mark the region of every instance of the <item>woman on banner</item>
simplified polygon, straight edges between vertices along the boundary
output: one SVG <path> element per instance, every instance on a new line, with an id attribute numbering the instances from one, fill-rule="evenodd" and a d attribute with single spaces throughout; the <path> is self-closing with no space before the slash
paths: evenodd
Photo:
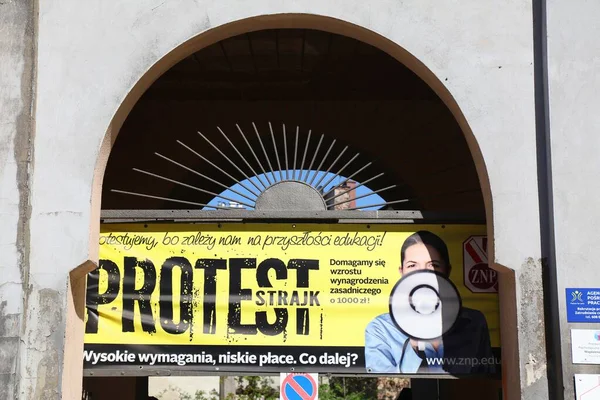
<path id="1" fill-rule="evenodd" d="M 380 315 L 371 321 L 365 330 L 365 363 L 368 372 L 379 373 L 402 373 L 475 374 L 495 372 L 495 359 L 492 353 L 488 329 L 484 315 L 478 310 L 462 307 L 454 326 L 439 339 L 419 343 L 399 330 L 389 313 Z M 400 272 L 403 276 L 419 270 L 429 270 L 436 271 L 449 278 L 451 269 L 448 248 L 441 238 L 429 231 L 419 231 L 408 237 L 402 245 Z"/>

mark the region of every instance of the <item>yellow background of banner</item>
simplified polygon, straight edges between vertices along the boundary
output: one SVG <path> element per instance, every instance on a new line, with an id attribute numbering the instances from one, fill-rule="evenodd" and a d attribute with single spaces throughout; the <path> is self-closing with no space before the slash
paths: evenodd
<path id="1" fill-rule="evenodd" d="M 344 346 L 364 346 L 364 329 L 375 316 L 388 312 L 389 293 L 399 278 L 400 249 L 404 240 L 411 234 L 419 230 L 428 230 L 440 236 L 448 246 L 452 266 L 451 279 L 459 290 L 464 306 L 482 311 L 486 317 L 493 347 L 499 347 L 498 295 L 490 293 L 475 294 L 465 287 L 463 281 L 463 243 L 472 235 L 486 235 L 485 225 L 441 225 L 343 224 L 222 224 L 114 224 L 101 226 L 100 258 L 114 261 L 123 275 L 124 257 L 135 257 L 139 260 L 151 259 L 157 271 L 156 286 L 151 299 L 156 332 L 152 334 L 142 331 L 139 307 L 134 307 L 135 332 L 121 332 L 122 306 L 122 281 L 116 299 L 108 304 L 98 306 L 99 316 L 98 333 L 85 335 L 85 342 L 99 344 L 132 344 L 247 345 Z M 202 312 L 204 269 L 194 269 L 193 276 L 194 298 L 193 333 L 171 334 L 164 331 L 159 322 L 159 292 L 160 268 L 166 258 L 183 255 L 193 266 L 198 258 L 256 258 L 256 265 L 268 258 L 279 258 L 286 264 L 291 259 L 319 259 L 320 270 L 310 271 L 310 288 L 296 288 L 296 271 L 288 270 L 288 280 L 276 280 L 274 270 L 268 274 L 274 288 L 259 288 L 256 281 L 256 270 L 250 269 L 242 270 L 242 288 L 252 289 L 253 301 L 242 301 L 241 320 L 242 324 L 255 322 L 254 311 L 267 311 L 270 324 L 276 319 L 272 307 L 255 305 L 255 290 L 318 291 L 319 306 L 310 307 L 310 335 L 297 335 L 295 306 L 288 307 L 288 323 L 286 332 L 277 336 L 232 334 L 228 332 L 227 321 L 229 293 L 229 269 L 217 271 L 216 322 L 216 334 L 204 334 L 202 330 Z M 374 237 L 385 235 L 381 245 L 370 251 L 364 246 L 289 246 L 286 250 L 277 245 L 248 245 L 248 239 L 260 234 L 264 244 L 267 235 L 285 237 L 302 234 L 310 231 L 313 238 L 320 232 L 322 236 L 366 235 Z M 362 278 L 388 278 L 388 284 L 354 286 L 380 288 L 382 293 L 376 296 L 366 294 L 330 294 L 331 279 Z M 363 272 L 359 275 L 333 275 L 330 269 L 353 269 L 349 267 L 329 265 L 331 260 L 385 260 L 385 267 L 357 267 Z M 115 236 L 126 234 L 131 238 L 137 235 L 157 242 L 154 247 L 143 244 L 130 246 L 106 244 L 108 234 Z M 184 238 L 197 235 L 199 231 L 216 239 L 212 249 L 199 245 L 183 245 Z M 176 267 L 173 278 L 174 321 L 178 321 L 179 274 Z M 107 288 L 107 273 L 101 270 L 99 289 L 102 294 Z M 219 241 L 239 236 L 241 244 L 219 245 Z M 180 237 L 177 245 L 162 245 L 165 238 Z M 342 303 L 344 298 L 359 298 L 359 304 Z M 136 289 L 142 286 L 141 273 L 137 273 Z"/>

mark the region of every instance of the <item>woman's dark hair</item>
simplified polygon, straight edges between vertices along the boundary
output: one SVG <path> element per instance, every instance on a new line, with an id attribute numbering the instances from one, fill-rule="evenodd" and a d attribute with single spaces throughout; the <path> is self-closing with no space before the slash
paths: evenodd
<path id="1" fill-rule="evenodd" d="M 442 259 L 445 263 L 446 268 L 450 268 L 449 252 L 447 246 L 443 240 L 438 236 L 432 232 L 423 230 L 414 233 L 407 238 L 404 242 L 401 249 L 401 264 L 404 265 L 405 254 L 406 250 L 413 245 L 418 244 L 422 244 L 433 247 L 439 254 Z"/>

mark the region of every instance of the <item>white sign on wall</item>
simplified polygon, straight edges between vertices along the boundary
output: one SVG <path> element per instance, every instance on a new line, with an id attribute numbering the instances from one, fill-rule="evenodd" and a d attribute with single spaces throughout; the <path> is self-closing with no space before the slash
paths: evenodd
<path id="1" fill-rule="evenodd" d="M 575 374 L 575 391 L 577 400 L 593 400 L 600 399 L 600 375 L 588 374 Z"/>
<path id="2" fill-rule="evenodd" d="M 600 330 L 588 329 L 571 329 L 572 360 L 573 364 L 600 364 Z"/>

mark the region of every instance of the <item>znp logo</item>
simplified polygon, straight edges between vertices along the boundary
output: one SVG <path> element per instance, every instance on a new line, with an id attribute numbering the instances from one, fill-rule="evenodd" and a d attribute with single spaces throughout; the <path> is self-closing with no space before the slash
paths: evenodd
<path id="1" fill-rule="evenodd" d="M 473 293 L 498 293 L 498 276 L 497 272 L 489 267 L 487 251 L 487 236 L 470 236 L 463 244 L 463 260 L 464 282 L 466 287 Z"/>

